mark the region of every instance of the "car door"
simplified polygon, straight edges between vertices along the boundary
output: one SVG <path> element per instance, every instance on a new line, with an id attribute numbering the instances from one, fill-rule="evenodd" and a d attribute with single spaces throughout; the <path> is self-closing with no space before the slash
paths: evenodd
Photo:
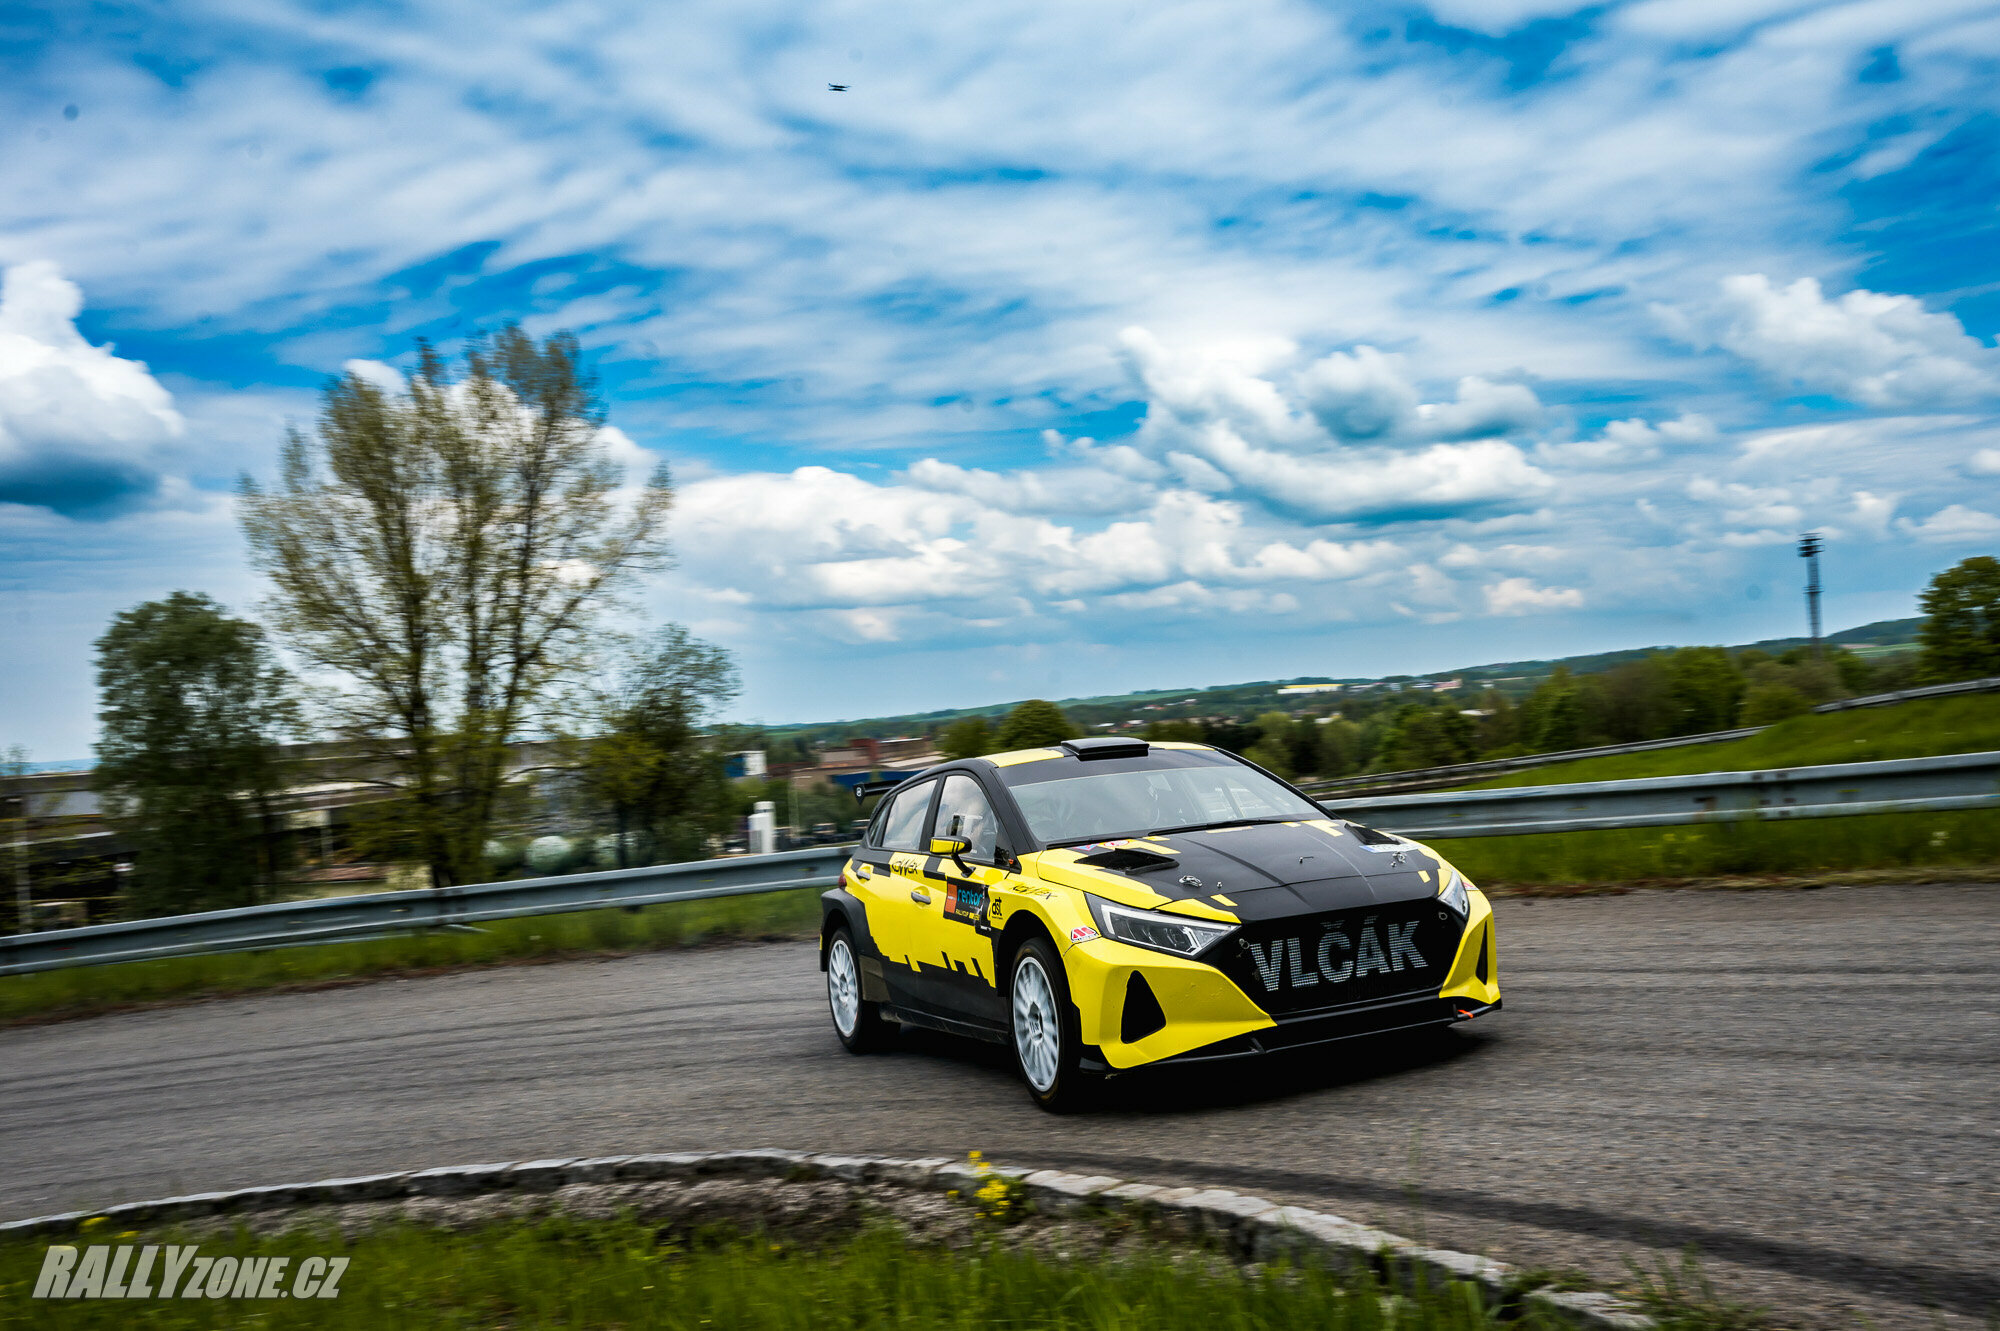
<path id="1" fill-rule="evenodd" d="M 923 860 L 921 881 L 930 899 L 919 904 L 922 936 L 927 946 L 921 958 L 926 966 L 937 964 L 942 968 L 936 1001 L 949 1007 L 952 1015 L 989 1025 L 1005 1019 L 997 985 L 994 941 L 989 916 L 992 888 L 1008 876 L 1001 866 L 1001 831 L 990 798 L 976 779 L 966 772 L 953 772 L 943 778 L 924 847 L 935 852 L 938 839 L 953 838 L 968 842 L 970 847 L 957 856 L 930 853 Z"/>
<path id="2" fill-rule="evenodd" d="M 883 977 L 894 1006 L 938 1007 L 944 973 L 935 961 L 929 963 L 930 977 L 923 974 L 925 961 L 931 954 L 932 935 L 926 909 L 935 904 L 936 892 L 924 873 L 926 835 L 940 782 L 932 779 L 891 794 L 853 857 L 857 882 L 853 893 L 863 903 L 871 939 L 883 966 Z"/>

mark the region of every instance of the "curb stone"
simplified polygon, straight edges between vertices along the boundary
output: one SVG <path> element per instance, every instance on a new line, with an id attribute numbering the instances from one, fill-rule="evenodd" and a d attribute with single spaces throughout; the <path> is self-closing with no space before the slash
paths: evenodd
<path id="1" fill-rule="evenodd" d="M 571 1184 L 734 1176 L 776 1179 L 820 1178 L 967 1194 L 996 1177 L 1020 1185 L 1038 1210 L 1052 1214 L 1141 1208 L 1176 1234 L 1221 1239 L 1237 1255 L 1252 1260 L 1329 1258 L 1365 1261 L 1403 1284 L 1463 1281 L 1473 1284 L 1496 1306 L 1513 1299 L 1587 1331 L 1657 1331 L 1657 1323 L 1633 1305 L 1607 1293 L 1509 1289 L 1516 1268 L 1475 1254 L 1433 1248 L 1333 1215 L 1213 1188 L 1169 1187 L 1055 1170 L 1030 1170 L 938 1158 L 905 1159 L 773 1150 L 646 1154 L 452 1166 L 195 1194 L 0 1222 L 0 1239 L 74 1233 L 91 1218 L 159 1222 L 294 1206 L 391 1199 L 406 1196 L 456 1197 L 503 1191 L 549 1192 Z"/>

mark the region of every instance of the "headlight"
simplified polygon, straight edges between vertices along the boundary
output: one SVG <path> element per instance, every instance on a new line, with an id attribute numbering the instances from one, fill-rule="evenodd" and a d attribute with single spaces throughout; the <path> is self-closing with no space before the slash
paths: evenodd
<path id="1" fill-rule="evenodd" d="M 1447 868 L 1444 880 L 1439 895 L 1444 904 L 1458 914 L 1462 919 L 1469 916 L 1469 904 L 1468 889 L 1471 885 L 1456 868 Z"/>
<path id="2" fill-rule="evenodd" d="M 1238 926 L 1162 912 L 1129 908 L 1092 896 L 1086 896 L 1101 933 L 1118 941 L 1186 957 L 1194 957 L 1235 932 Z"/>

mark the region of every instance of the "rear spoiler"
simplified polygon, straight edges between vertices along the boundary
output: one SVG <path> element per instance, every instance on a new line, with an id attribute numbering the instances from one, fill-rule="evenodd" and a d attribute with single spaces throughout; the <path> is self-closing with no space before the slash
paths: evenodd
<path id="1" fill-rule="evenodd" d="M 858 802 L 887 793 L 903 784 L 906 777 L 890 780 L 868 781 L 857 783 L 854 788 L 854 795 Z"/>

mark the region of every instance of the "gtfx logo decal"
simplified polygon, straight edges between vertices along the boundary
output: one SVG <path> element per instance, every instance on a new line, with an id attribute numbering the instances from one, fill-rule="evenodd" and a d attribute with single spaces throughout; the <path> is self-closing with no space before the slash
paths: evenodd
<path id="1" fill-rule="evenodd" d="M 1314 941 L 1295 937 L 1273 940 L 1268 947 L 1251 942 L 1247 945 L 1266 993 L 1275 993 L 1287 983 L 1295 989 L 1321 983 L 1337 984 L 1377 973 L 1401 972 L 1407 967 L 1422 969 L 1428 965 L 1413 941 L 1418 921 L 1386 925 L 1387 947 L 1373 917 L 1365 921 L 1357 939 L 1351 939 L 1342 928 L 1329 929 Z"/>

